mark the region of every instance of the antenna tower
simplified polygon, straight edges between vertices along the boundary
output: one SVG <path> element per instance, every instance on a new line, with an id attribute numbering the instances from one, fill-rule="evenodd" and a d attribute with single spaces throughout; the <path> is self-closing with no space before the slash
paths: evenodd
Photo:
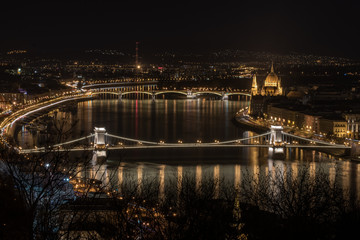
<path id="1" fill-rule="evenodd" d="M 139 65 L 138 56 L 139 58 L 138 53 L 138 48 L 139 42 L 136 42 L 136 47 L 135 51 L 136 49 L 135 62 L 135 79 L 137 82 L 138 78 Z"/>

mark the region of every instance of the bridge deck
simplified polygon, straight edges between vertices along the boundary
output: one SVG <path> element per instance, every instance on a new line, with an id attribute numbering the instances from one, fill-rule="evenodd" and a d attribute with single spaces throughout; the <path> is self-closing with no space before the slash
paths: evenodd
<path id="1" fill-rule="evenodd" d="M 183 148 L 241 148 L 252 147 L 269 148 L 275 146 L 268 144 L 201 144 L 198 143 L 194 144 L 173 144 L 161 145 L 163 144 L 155 145 L 145 145 L 127 146 L 121 145 L 123 146 L 114 146 L 108 147 L 104 150 L 115 150 L 138 149 L 157 149 L 166 148 L 170 149 Z M 346 146 L 326 146 L 304 145 L 285 145 L 284 148 L 298 148 L 321 149 L 349 149 L 352 147 Z M 55 151 L 67 151 L 71 152 L 82 151 L 92 151 L 97 150 L 93 147 L 80 147 L 76 148 L 63 148 L 53 150 Z M 40 148 L 36 149 L 28 149 L 20 150 L 20 153 L 24 154 L 29 153 L 39 153 L 47 151 L 51 151 L 50 149 L 46 150 L 45 148 Z M 281 146 L 277 148 L 282 148 Z"/>
<path id="2" fill-rule="evenodd" d="M 113 134 L 106 133 L 105 127 L 102 131 L 103 144 L 106 150 L 138 149 L 183 148 L 242 148 L 246 147 L 269 148 L 298 148 L 321 149 L 351 149 L 350 146 L 339 144 L 333 144 L 319 140 L 309 139 L 283 132 L 281 127 L 272 126 L 271 131 L 262 134 L 235 140 L 210 142 L 203 143 L 199 142 L 195 143 L 169 143 L 148 141 L 113 135 Z M 95 149 L 97 139 L 95 135 L 97 134 L 97 128 L 94 129 L 95 133 L 81 138 L 54 145 L 47 148 L 43 147 L 41 148 L 19 150 L 20 153 L 29 153 L 44 152 L 53 149 L 60 151 L 84 151 L 97 150 Z M 288 144 L 284 141 L 280 139 L 284 137 L 293 137 L 309 144 L 298 143 L 296 144 Z M 77 147 L 74 147 L 70 145 L 84 140 L 88 140 L 94 136 L 94 146 L 90 146 L 89 143 L 84 145 L 79 143 Z M 108 138 L 116 139 L 116 141 L 122 141 L 115 144 L 106 144 L 105 141 L 106 141 L 105 137 Z"/>

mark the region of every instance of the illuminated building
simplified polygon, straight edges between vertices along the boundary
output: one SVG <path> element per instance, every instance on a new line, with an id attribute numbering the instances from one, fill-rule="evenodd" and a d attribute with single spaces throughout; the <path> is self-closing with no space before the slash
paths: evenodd
<path id="1" fill-rule="evenodd" d="M 342 116 L 346 119 L 347 123 L 347 129 L 346 134 L 347 132 L 347 137 L 358 139 L 360 138 L 359 131 L 360 133 L 360 114 L 358 113 L 346 113 Z"/>
<path id="2" fill-rule="evenodd" d="M 272 64 L 270 73 L 267 76 L 264 82 L 264 84 L 261 91 L 261 95 L 268 95 L 273 96 L 282 95 L 283 91 L 281 85 L 281 80 L 274 71 L 274 69 L 273 64 Z"/>
<path id="3" fill-rule="evenodd" d="M 261 91 L 259 88 L 257 84 L 257 82 L 256 75 L 253 76 L 253 80 L 252 85 L 251 92 L 253 96 L 257 95 L 268 96 L 276 96 L 283 95 L 283 89 L 281 85 L 281 80 L 274 71 L 274 68 L 272 63 L 270 72 L 267 76 L 261 89 Z"/>

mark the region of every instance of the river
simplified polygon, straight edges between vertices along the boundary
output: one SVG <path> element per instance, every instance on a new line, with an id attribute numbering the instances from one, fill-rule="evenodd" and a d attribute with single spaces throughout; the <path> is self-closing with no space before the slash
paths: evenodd
<path id="1" fill-rule="evenodd" d="M 297 172 L 300 165 L 307 164 L 310 168 L 311 174 L 316 174 L 317 169 L 321 169 L 328 173 L 330 179 L 338 178 L 344 188 L 360 193 L 360 165 L 352 162 L 340 160 L 330 155 L 316 151 L 299 149 L 287 150 L 285 160 L 274 160 L 269 158 L 268 149 L 250 148 L 208 149 L 186 149 L 126 150 L 109 151 L 107 160 L 105 165 L 99 166 L 100 170 L 89 169 L 91 175 L 104 181 L 114 181 L 118 183 L 132 180 L 140 183 L 148 179 L 156 179 L 162 188 L 185 174 L 194 177 L 198 183 L 205 179 L 222 179 L 226 182 L 235 185 L 239 184 L 242 180 L 245 171 L 254 174 L 266 174 L 274 170 Z M 105 127 L 108 133 L 115 135 L 147 141 L 160 141 L 176 143 L 180 140 L 186 143 L 193 143 L 199 140 L 203 142 L 210 142 L 236 139 L 251 136 L 255 133 L 235 125 L 232 121 L 234 114 L 240 109 L 249 105 L 247 101 L 226 101 L 206 99 L 175 99 L 139 100 L 123 99 L 122 101 L 114 99 L 97 99 L 77 103 L 77 109 L 73 113 L 60 111 L 56 114 L 58 119 L 68 119 L 68 125 L 76 123 L 69 139 L 75 139 L 93 132 L 94 127 Z M 37 144 L 41 139 L 41 134 L 30 134 L 24 126 L 16 137 L 21 146 Z"/>

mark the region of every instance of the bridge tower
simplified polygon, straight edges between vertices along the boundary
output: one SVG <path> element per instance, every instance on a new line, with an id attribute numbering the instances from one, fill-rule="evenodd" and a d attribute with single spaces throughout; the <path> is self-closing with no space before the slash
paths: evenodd
<path id="1" fill-rule="evenodd" d="M 272 159 L 284 159 L 285 157 L 285 146 L 283 140 L 283 136 L 282 131 L 283 133 L 283 127 L 281 126 L 272 125 L 270 129 L 270 140 L 269 142 L 272 146 L 273 147 L 269 147 L 269 158 Z"/>
<path id="2" fill-rule="evenodd" d="M 275 146 L 281 146 L 283 143 L 282 134 L 283 128 L 282 126 L 272 125 L 270 129 L 271 130 L 270 137 L 270 144 L 273 144 Z"/>
<path id="3" fill-rule="evenodd" d="M 94 138 L 94 145 L 95 149 L 104 149 L 106 148 L 106 144 L 105 137 L 106 129 L 103 127 L 97 128 L 99 127 L 95 127 L 94 130 L 95 135 Z"/>

